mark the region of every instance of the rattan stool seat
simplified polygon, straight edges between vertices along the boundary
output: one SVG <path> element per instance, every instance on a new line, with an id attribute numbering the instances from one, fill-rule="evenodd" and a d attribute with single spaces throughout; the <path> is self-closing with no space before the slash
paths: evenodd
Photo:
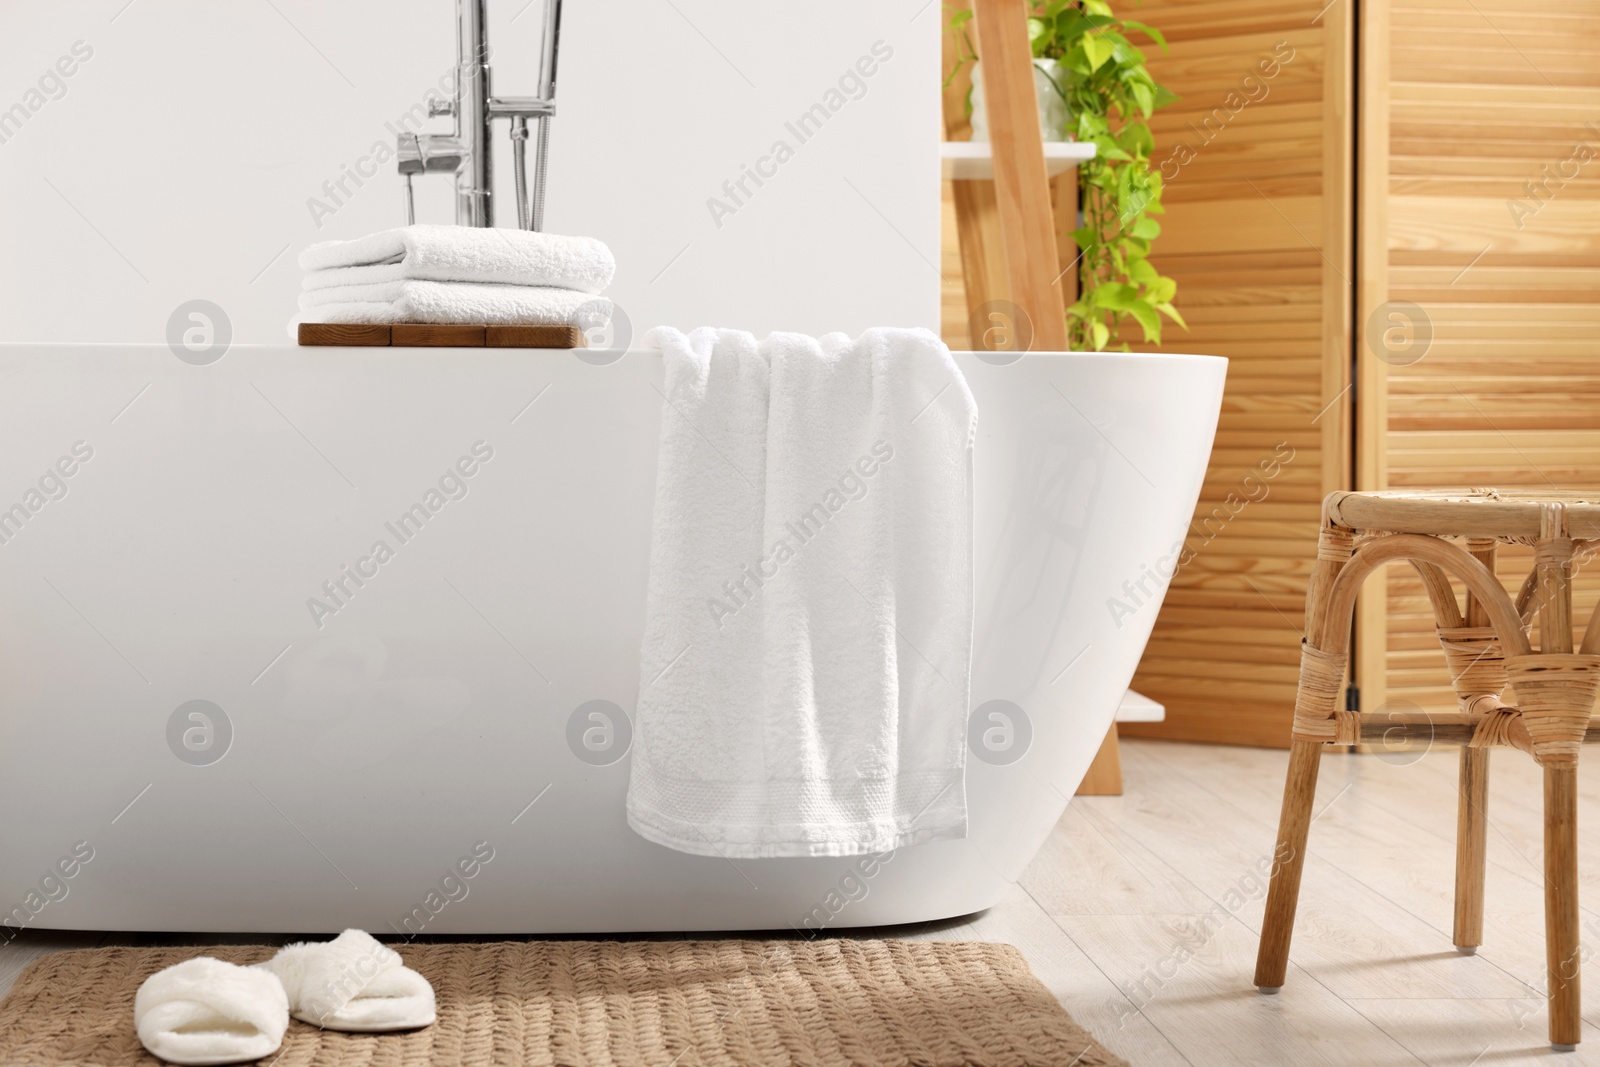
<path id="1" fill-rule="evenodd" d="M 1481 538 L 1532 545 L 1538 539 L 1542 507 L 1557 502 L 1565 508 L 1570 535 L 1579 540 L 1600 539 L 1600 494 L 1551 490 L 1546 492 L 1504 491 L 1491 489 L 1444 489 L 1334 492 L 1325 503 L 1325 512 L 1334 523 L 1356 531 L 1417 533 L 1456 537 Z"/>

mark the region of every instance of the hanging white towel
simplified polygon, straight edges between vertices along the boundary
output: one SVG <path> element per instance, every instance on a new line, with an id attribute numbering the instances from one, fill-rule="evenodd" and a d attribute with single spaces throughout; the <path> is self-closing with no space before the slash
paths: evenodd
<path id="1" fill-rule="evenodd" d="M 298 265 L 307 272 L 302 283 L 305 290 L 338 285 L 369 284 L 411 279 L 450 282 L 480 282 L 568 288 L 595 295 L 611 284 L 616 263 L 608 247 L 597 239 L 509 229 L 436 225 L 414 225 L 349 240 L 324 242 L 307 247 L 298 257 Z"/>
<path id="2" fill-rule="evenodd" d="M 564 288 L 509 285 L 439 282 L 410 280 L 366 285 L 338 286 L 302 292 L 299 297 L 300 321 L 331 323 L 403 323 L 576 324 L 580 308 L 591 308 L 584 316 L 600 322 L 610 315 L 611 302 L 606 298 Z"/>
<path id="3" fill-rule="evenodd" d="M 702 329 L 688 335 L 663 327 L 646 339 L 664 351 L 667 395 L 658 468 L 648 607 L 627 808 L 630 825 L 648 839 L 686 852 L 733 857 L 842 856 L 965 836 L 964 751 L 972 636 L 972 454 L 977 408 L 946 347 L 927 330 L 870 330 L 860 337 L 775 334 L 758 343 L 750 333 Z"/>

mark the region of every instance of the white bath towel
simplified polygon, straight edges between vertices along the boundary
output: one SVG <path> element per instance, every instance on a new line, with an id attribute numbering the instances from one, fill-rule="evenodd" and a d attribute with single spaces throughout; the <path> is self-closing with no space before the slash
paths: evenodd
<path id="1" fill-rule="evenodd" d="M 972 453 L 977 409 L 946 347 L 927 330 L 870 330 L 858 339 L 775 334 L 763 341 L 737 331 L 659 329 L 648 338 L 664 351 L 667 395 L 658 468 L 646 628 L 627 809 L 630 825 L 648 839 L 690 853 L 736 857 L 854 855 L 965 835 L 964 750 L 972 635 Z"/>
<path id="2" fill-rule="evenodd" d="M 293 943 L 280 949 L 273 958 L 256 966 L 280 979 L 293 1017 L 326 1029 L 356 1032 L 379 1032 L 415 1028 L 432 1024 L 436 1019 L 435 992 L 426 978 L 404 965 L 401 956 L 362 930 L 348 929 L 330 941 Z"/>
<path id="3" fill-rule="evenodd" d="M 298 299 L 301 321 L 335 323 L 404 323 L 568 324 L 577 321 L 579 308 L 594 308 L 593 320 L 604 320 L 612 307 L 608 299 L 571 289 L 531 286 L 406 280 L 366 285 L 332 287 L 302 292 Z"/>
<path id="4" fill-rule="evenodd" d="M 184 1065 L 216 1065 L 256 1060 L 274 1053 L 280 1046 L 290 1018 L 286 991 L 276 976 L 256 968 L 242 967 L 208 957 L 195 957 L 148 976 L 136 993 L 133 1019 L 140 1041 L 148 1051 L 164 1060 Z"/>
<path id="5" fill-rule="evenodd" d="M 616 263 L 608 247 L 600 240 L 511 229 L 432 225 L 413 225 L 352 240 L 325 242 L 309 246 L 298 256 L 299 267 L 308 272 L 302 284 L 305 289 L 406 280 L 497 283 L 568 288 L 595 295 L 611 284 Z"/>

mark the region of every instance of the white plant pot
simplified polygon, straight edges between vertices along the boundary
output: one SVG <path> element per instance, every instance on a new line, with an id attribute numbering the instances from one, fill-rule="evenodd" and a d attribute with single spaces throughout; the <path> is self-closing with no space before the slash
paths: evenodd
<path id="1" fill-rule="evenodd" d="M 1069 140 L 1070 113 L 1066 103 L 1056 90 L 1057 72 L 1057 61 L 1049 58 L 1034 59 L 1034 78 L 1039 107 L 1040 128 L 1043 140 L 1057 142 Z M 981 80 L 981 62 L 975 61 L 972 68 L 972 99 L 973 109 L 970 121 L 973 141 L 989 141 L 989 134 Z"/>

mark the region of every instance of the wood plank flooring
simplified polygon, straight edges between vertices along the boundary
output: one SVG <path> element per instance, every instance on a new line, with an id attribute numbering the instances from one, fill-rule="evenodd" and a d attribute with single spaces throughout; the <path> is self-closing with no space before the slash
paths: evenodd
<path id="1" fill-rule="evenodd" d="M 1541 1063 L 1600 1064 L 1600 962 L 1590 959 L 1583 1003 L 1587 1039 L 1574 1054 L 1552 1054 L 1546 1042 L 1539 771 L 1524 754 L 1497 750 L 1492 761 L 1485 943 L 1476 957 L 1460 957 L 1451 946 L 1456 749 L 1380 756 L 1328 755 L 1323 763 L 1289 977 L 1278 997 L 1261 997 L 1250 983 L 1287 753 L 1280 751 L 1133 740 L 1124 744 L 1125 796 L 1076 798 L 1029 870 L 998 907 L 965 920 L 850 934 L 1005 941 L 1020 946 L 1036 973 L 1080 1023 L 1135 1065 L 1512 1065 Z M 29 961 L 44 953 L 105 943 L 171 943 L 172 936 L 27 932 L 0 948 L 0 992 Z M 1581 839 L 1584 946 L 1600 946 L 1600 837 Z M 1581 827 L 1600 824 L 1600 760 L 1580 768 Z M 262 940 L 204 935 L 180 941 Z"/>

